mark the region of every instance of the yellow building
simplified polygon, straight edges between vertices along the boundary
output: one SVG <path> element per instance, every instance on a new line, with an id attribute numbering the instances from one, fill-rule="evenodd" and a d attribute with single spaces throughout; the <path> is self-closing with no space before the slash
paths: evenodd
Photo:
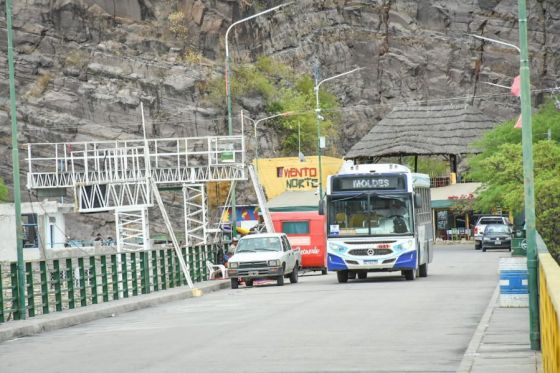
<path id="1" fill-rule="evenodd" d="M 301 162 L 298 157 L 271 158 L 269 159 L 258 159 L 258 164 L 255 165 L 258 172 L 260 182 L 269 200 L 287 191 L 314 191 L 318 189 L 319 185 L 319 177 L 318 156 L 306 157 L 304 162 Z M 326 190 L 326 180 L 328 175 L 332 175 L 337 173 L 344 162 L 343 159 L 324 156 L 321 157 L 322 168 L 323 189 Z"/>

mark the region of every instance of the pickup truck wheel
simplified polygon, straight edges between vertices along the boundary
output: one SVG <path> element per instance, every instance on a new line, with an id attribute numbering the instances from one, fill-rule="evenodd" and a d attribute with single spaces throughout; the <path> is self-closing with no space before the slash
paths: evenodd
<path id="1" fill-rule="evenodd" d="M 237 278 L 231 278 L 231 289 L 238 289 L 239 283 Z"/>
<path id="2" fill-rule="evenodd" d="M 322 270 L 321 268 L 321 275 L 327 275 L 328 271 L 327 273 L 327 268 L 323 268 Z"/>
<path id="3" fill-rule="evenodd" d="M 253 285 L 253 279 L 249 280 L 247 280 L 245 281 L 245 285 L 248 287 L 252 287 Z"/>
<path id="4" fill-rule="evenodd" d="M 354 279 L 356 278 L 356 272 L 348 271 L 347 270 L 348 276 L 348 278 L 353 280 Z"/>
<path id="5" fill-rule="evenodd" d="M 284 277 L 285 276 L 281 275 L 277 277 L 277 286 L 283 286 L 284 284 Z"/>
<path id="6" fill-rule="evenodd" d="M 337 271 L 337 279 L 339 283 L 347 283 L 348 281 L 348 271 Z"/>
<path id="7" fill-rule="evenodd" d="M 290 275 L 290 283 L 297 283 L 298 281 L 298 271 L 299 265 L 296 261 L 296 263 L 292 272 Z"/>

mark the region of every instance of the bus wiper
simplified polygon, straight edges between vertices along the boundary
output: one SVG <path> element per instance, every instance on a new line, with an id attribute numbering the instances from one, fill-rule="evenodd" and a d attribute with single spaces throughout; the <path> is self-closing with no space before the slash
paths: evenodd
<path id="1" fill-rule="evenodd" d="M 362 193 L 355 195 L 343 198 L 337 199 L 333 199 L 333 202 L 345 201 L 359 198 L 365 196 L 367 196 L 367 193 L 363 192 Z"/>

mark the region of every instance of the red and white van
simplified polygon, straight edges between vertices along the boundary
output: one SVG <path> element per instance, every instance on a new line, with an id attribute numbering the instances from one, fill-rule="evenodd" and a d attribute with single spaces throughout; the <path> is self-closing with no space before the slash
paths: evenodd
<path id="1" fill-rule="evenodd" d="M 325 221 L 325 217 L 321 215 L 316 211 L 300 211 L 296 212 L 270 212 L 275 231 L 285 233 L 293 249 L 300 251 L 302 263 L 301 264 L 302 270 L 313 271 L 321 271 L 323 275 L 327 273 L 326 250 Z"/>

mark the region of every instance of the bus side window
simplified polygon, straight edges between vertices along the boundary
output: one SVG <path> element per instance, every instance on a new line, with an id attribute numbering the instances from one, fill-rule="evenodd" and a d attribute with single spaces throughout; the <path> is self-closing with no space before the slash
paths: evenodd
<path id="1" fill-rule="evenodd" d="M 423 206 L 423 200 L 422 196 L 418 193 L 415 193 L 414 195 L 414 199 L 415 207 L 419 209 L 421 209 Z"/>

